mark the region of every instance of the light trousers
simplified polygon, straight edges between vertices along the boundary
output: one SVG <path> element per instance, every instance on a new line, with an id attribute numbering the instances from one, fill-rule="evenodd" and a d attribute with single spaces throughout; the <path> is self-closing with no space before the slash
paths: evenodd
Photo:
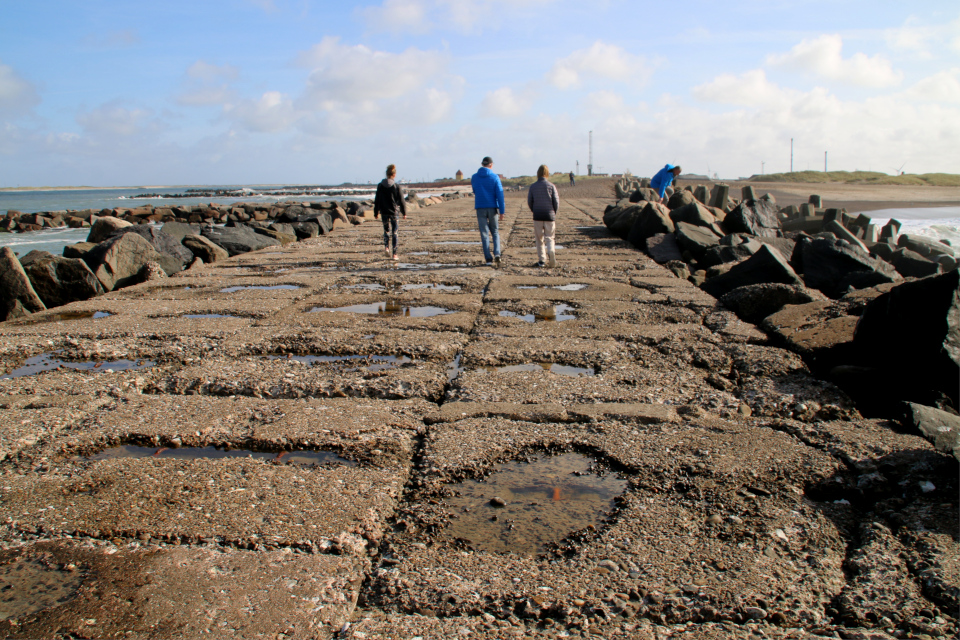
<path id="1" fill-rule="evenodd" d="M 548 255 L 554 253 L 555 249 L 555 221 L 546 221 L 534 220 L 534 228 L 536 243 L 538 262 L 546 262 Z"/>

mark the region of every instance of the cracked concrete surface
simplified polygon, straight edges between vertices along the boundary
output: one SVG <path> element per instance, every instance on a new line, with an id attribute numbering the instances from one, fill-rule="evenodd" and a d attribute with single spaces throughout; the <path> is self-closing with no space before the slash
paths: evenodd
<path id="1" fill-rule="evenodd" d="M 4 637 L 495 638 L 521 637 L 664 638 L 955 637 L 960 596 L 957 463 L 889 420 L 864 420 L 842 390 L 815 378 L 798 355 L 770 345 L 766 335 L 605 230 L 600 219 L 610 195 L 565 188 L 557 227 L 558 269 L 537 269 L 531 218 L 517 195 L 508 195 L 502 270 L 484 267 L 469 198 L 417 210 L 401 222 L 400 265 L 383 259 L 379 223 L 337 229 L 331 235 L 247 255 L 0 326 L 0 371 L 15 372 L 44 353 L 65 362 L 152 362 L 147 368 L 123 371 L 55 369 L 0 380 L 0 632 Z M 595 525 L 559 533 L 564 540 L 542 556 L 491 552 L 442 535 L 454 515 L 446 501 L 452 482 L 494 474 L 501 463 L 575 451 L 617 470 L 629 486 Z M 329 450 L 347 461 L 316 466 L 289 464 L 280 459 L 147 457 L 92 460 L 90 455 L 121 445 L 161 448 L 206 447 L 272 452 Z M 437 307 L 451 312 L 427 317 L 312 311 L 388 300 L 400 307 Z M 525 321 L 561 303 L 574 319 Z M 110 313 L 103 317 L 66 317 L 65 311 Z"/>

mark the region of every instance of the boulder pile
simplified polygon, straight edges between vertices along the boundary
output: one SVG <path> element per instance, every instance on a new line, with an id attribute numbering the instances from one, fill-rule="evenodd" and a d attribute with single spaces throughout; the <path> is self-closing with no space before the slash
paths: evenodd
<path id="1" fill-rule="evenodd" d="M 608 229 L 718 299 L 719 304 L 735 312 L 743 320 L 763 327 L 776 342 L 799 353 L 815 371 L 837 383 L 855 397 L 865 413 L 884 416 L 899 412 L 905 400 L 955 413 L 960 404 L 960 251 L 946 243 L 920 236 L 900 233 L 900 222 L 892 220 L 881 228 L 864 215 L 850 216 L 841 208 L 823 208 L 820 196 L 813 195 L 805 205 L 779 208 L 771 194 L 758 197 L 752 187 L 743 187 L 742 200 L 731 199 L 727 185 L 687 187 L 674 193 L 664 207 L 655 193 L 638 180 L 623 179 L 615 185 L 619 202 L 606 208 L 603 219 Z"/>
<path id="2" fill-rule="evenodd" d="M 0 251 L 0 321 L 6 321 L 159 277 L 173 275 L 192 265 L 223 260 L 231 256 L 332 233 L 338 223 L 358 225 L 372 215 L 372 201 L 324 202 L 301 203 L 205 205 L 162 207 L 145 206 L 140 208 L 50 212 L 26 214 L 9 210 L 0 223 L 0 231 L 25 232 L 67 225 L 90 230 L 86 241 L 65 247 L 61 257 L 42 251 L 33 251 L 19 258 L 9 247 Z M 422 199 L 411 193 L 409 200 L 418 208 L 461 197 L 460 193 Z"/>

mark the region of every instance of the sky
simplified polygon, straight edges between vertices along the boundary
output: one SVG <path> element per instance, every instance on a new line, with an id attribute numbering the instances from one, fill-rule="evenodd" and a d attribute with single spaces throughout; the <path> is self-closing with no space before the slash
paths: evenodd
<path id="1" fill-rule="evenodd" d="M 956 1 L 754 0 L 663 2 L 536 0 L 387 0 L 353 3 L 312 0 L 0 1 L 0 187 L 366 183 L 379 181 L 387 164 L 396 163 L 400 179 L 422 181 L 473 173 L 486 155 L 503 176 L 533 175 L 541 163 L 555 171 L 587 173 L 591 131 L 593 171 L 650 176 L 666 163 L 681 164 L 684 172 L 730 178 L 791 170 L 803 170 L 856 170 L 960 173 L 960 6 Z"/>

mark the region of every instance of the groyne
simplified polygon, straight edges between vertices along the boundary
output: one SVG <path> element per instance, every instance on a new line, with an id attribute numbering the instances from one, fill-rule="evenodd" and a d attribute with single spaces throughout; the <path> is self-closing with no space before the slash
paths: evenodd
<path id="1" fill-rule="evenodd" d="M 576 188 L 563 191 L 557 234 L 557 269 L 537 269 L 532 222 L 521 197 L 508 195 L 502 270 L 484 267 L 471 199 L 413 212 L 401 224 L 400 261 L 384 260 L 380 225 L 345 225 L 334 233 L 259 249 L 0 324 L 1 402 L 0 573 L 13 588 L 0 629 L 6 637 L 150 635 L 388 638 L 614 637 L 952 637 L 957 631 L 957 459 L 892 417 L 864 417 L 851 397 L 758 327 L 608 230 L 603 213 L 615 198 L 579 197 Z M 617 476 L 627 487 L 586 525 L 550 513 L 572 513 L 590 490 L 577 480 L 584 474 Z M 526 478 L 490 495 L 481 492 L 504 474 L 571 454 L 589 464 Z M 543 533 L 550 536 L 539 553 L 490 547 L 485 540 Z M 453 509 L 458 483 L 486 478 L 475 502 Z M 329 453 L 320 463 L 297 462 L 298 452 Z M 476 515 L 475 535 L 451 525 Z M 36 583 L 49 584 L 47 599 L 30 595 Z"/>

